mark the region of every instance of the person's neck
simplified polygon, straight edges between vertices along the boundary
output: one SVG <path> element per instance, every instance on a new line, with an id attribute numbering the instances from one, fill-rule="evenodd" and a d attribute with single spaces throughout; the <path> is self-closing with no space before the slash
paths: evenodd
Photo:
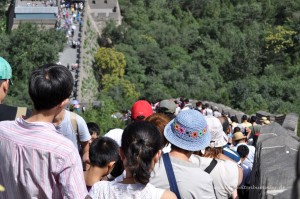
<path id="1" fill-rule="evenodd" d="M 32 114 L 32 116 L 25 120 L 28 122 L 45 122 L 52 123 L 54 119 L 55 115 L 56 114 L 52 111 L 54 110 L 38 111 L 34 110 Z"/>
<path id="2" fill-rule="evenodd" d="M 124 181 L 121 181 L 121 183 L 126 184 L 136 184 L 137 183 L 135 179 L 131 173 L 128 169 L 125 169 L 126 173 L 126 177 L 122 180 Z"/>
<path id="3" fill-rule="evenodd" d="M 88 170 L 84 172 L 84 176 L 85 180 L 87 186 L 94 186 L 92 185 L 96 183 L 96 182 L 100 181 L 102 177 L 106 175 L 106 171 L 103 169 L 99 167 L 91 166 Z"/>
<path id="4" fill-rule="evenodd" d="M 246 157 L 244 158 L 240 158 L 240 162 L 243 163 L 245 161 Z"/>
<path id="5" fill-rule="evenodd" d="M 60 125 L 60 124 L 63 120 L 65 116 L 66 111 L 64 110 L 66 109 L 62 109 L 62 111 L 57 115 L 56 116 L 53 121 L 54 125 L 56 126 Z"/>
<path id="6" fill-rule="evenodd" d="M 168 154 L 172 157 L 173 157 L 186 161 L 190 162 L 189 161 L 189 159 L 192 154 L 192 152 L 181 150 L 176 150 L 174 149 Z"/>

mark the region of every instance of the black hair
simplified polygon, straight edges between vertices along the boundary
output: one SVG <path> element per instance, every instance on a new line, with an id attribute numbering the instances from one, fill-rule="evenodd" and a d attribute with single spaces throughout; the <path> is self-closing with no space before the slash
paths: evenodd
<path id="1" fill-rule="evenodd" d="M 90 162 L 92 166 L 97 166 L 102 168 L 106 166 L 112 161 L 117 161 L 119 158 L 119 147 L 117 143 L 112 138 L 106 137 L 103 137 L 95 139 L 92 143 L 91 143 L 89 151 L 89 156 Z"/>
<path id="2" fill-rule="evenodd" d="M 234 122 L 238 123 L 238 120 L 236 116 L 234 115 L 230 117 L 231 121 Z"/>
<path id="3" fill-rule="evenodd" d="M 119 158 L 115 163 L 114 167 L 110 174 L 112 176 L 115 178 L 119 176 L 123 173 L 124 169 L 123 161 L 121 159 L 119 155 Z"/>
<path id="4" fill-rule="evenodd" d="M 225 134 L 228 130 L 230 126 L 228 119 L 226 116 L 221 116 L 217 118 L 220 120 L 220 121 L 222 125 L 224 133 L 225 131 Z"/>
<path id="5" fill-rule="evenodd" d="M 202 102 L 201 101 L 197 101 L 196 103 L 196 107 L 201 106 L 202 106 Z"/>
<path id="6" fill-rule="evenodd" d="M 257 122 L 257 116 L 251 116 L 250 123 L 253 124 L 255 122 Z"/>
<path id="7" fill-rule="evenodd" d="M 54 64 L 47 64 L 33 70 L 29 78 L 29 94 L 33 102 L 34 107 L 37 111 L 44 110 L 48 110 L 56 106 L 62 102 L 70 96 L 73 88 L 73 81 L 74 83 L 73 77 L 71 73 L 65 66 Z"/>
<path id="8" fill-rule="evenodd" d="M 237 152 L 240 156 L 241 158 L 245 158 L 249 153 L 249 149 L 248 146 L 244 145 L 240 145 L 239 147 L 238 145 Z"/>
<path id="9" fill-rule="evenodd" d="M 236 126 L 238 127 L 234 127 L 233 132 L 233 134 L 237 132 L 240 132 L 241 131 L 240 127 Z"/>
<path id="10" fill-rule="evenodd" d="M 121 147 L 127 160 L 127 164 L 123 166 L 129 169 L 133 176 L 136 182 L 146 185 L 149 181 L 151 171 L 150 171 L 153 158 L 157 152 L 161 149 L 162 145 L 162 140 L 161 135 L 159 131 L 154 124 L 147 121 L 141 121 L 132 123 L 125 128 L 123 134 L 122 133 Z"/>
<path id="11" fill-rule="evenodd" d="M 242 121 L 242 122 L 246 120 L 248 120 L 248 116 L 247 115 L 243 115 L 241 119 Z"/>
<path id="12" fill-rule="evenodd" d="M 209 106 L 209 103 L 205 103 L 204 106 L 204 108 L 209 108 L 210 104 Z"/>
<path id="13" fill-rule="evenodd" d="M 88 122 L 87 125 L 90 135 L 93 135 L 91 134 L 96 133 L 98 135 L 100 135 L 100 130 L 99 125 L 94 122 Z"/>

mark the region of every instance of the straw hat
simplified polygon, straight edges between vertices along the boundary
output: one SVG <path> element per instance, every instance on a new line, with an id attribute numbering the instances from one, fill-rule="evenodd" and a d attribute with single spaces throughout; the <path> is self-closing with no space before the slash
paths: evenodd
<path id="1" fill-rule="evenodd" d="M 260 121 L 264 124 L 270 124 L 270 121 L 266 118 L 268 117 L 262 117 Z"/>
<path id="2" fill-rule="evenodd" d="M 232 139 L 233 141 L 237 141 L 242 139 L 246 139 L 248 137 L 246 136 L 241 132 L 237 132 L 233 134 L 233 138 Z"/>

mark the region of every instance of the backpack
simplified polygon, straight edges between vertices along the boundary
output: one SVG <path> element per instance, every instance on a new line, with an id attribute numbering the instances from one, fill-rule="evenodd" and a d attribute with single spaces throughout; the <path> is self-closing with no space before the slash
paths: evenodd
<path id="1" fill-rule="evenodd" d="M 78 129 L 78 126 L 76 117 L 76 113 L 70 111 L 70 118 L 73 130 L 76 136 L 78 147 L 82 146 L 80 144 Z M 81 148 L 79 148 L 80 153 L 81 152 Z"/>
<path id="2" fill-rule="evenodd" d="M 17 111 L 16 114 L 15 119 L 20 117 L 24 115 L 26 115 L 27 109 L 27 107 L 17 107 Z"/>

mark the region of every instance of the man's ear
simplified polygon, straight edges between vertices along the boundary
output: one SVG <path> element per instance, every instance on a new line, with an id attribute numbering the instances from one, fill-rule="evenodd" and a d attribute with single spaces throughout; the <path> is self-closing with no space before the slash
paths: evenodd
<path id="1" fill-rule="evenodd" d="M 58 105 L 62 108 L 63 108 L 69 103 L 69 99 L 67 98 Z"/>
<path id="2" fill-rule="evenodd" d="M 109 162 L 107 166 L 108 166 L 109 170 L 113 170 L 112 169 L 114 166 L 116 161 L 112 161 L 110 162 Z"/>
<path id="3" fill-rule="evenodd" d="M 7 94 L 9 87 L 9 80 L 8 79 L 1 82 L 3 83 L 0 85 L 3 89 L 5 96 Z"/>

